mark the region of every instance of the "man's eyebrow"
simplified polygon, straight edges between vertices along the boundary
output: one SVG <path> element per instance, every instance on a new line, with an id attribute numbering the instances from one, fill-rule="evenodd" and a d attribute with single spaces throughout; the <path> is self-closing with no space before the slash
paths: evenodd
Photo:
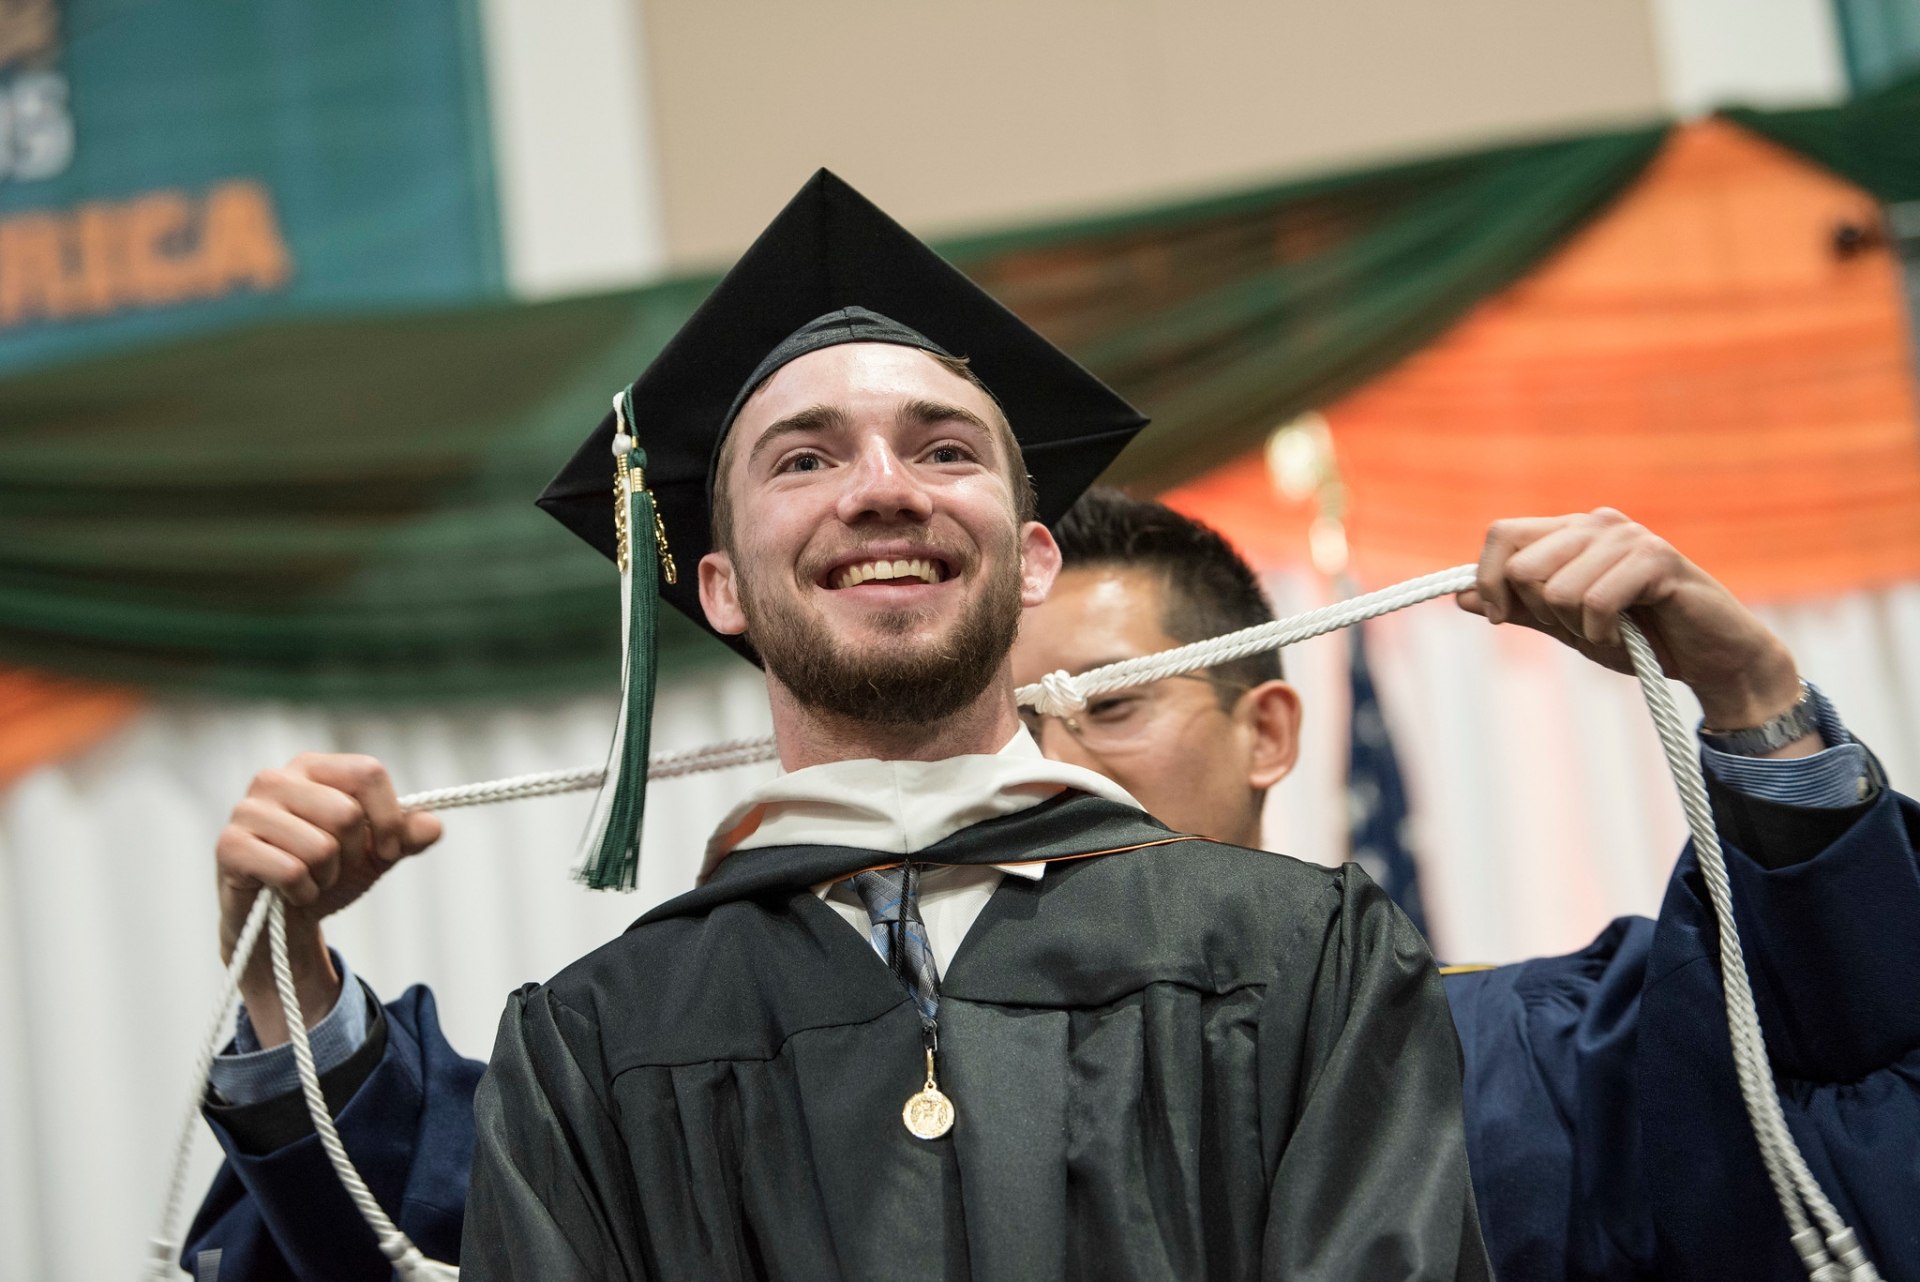
<path id="1" fill-rule="evenodd" d="M 902 403 L 898 411 L 898 417 L 901 422 L 919 426 L 956 421 L 967 423 L 981 431 L 991 434 L 993 428 L 976 413 L 956 404 L 927 398 L 912 398 Z"/>
<path id="2" fill-rule="evenodd" d="M 836 429 L 846 426 L 847 416 L 843 411 L 831 405 L 813 405 L 777 420 L 764 431 L 751 447 L 747 460 L 749 467 L 768 449 L 780 440 L 793 435 Z"/>

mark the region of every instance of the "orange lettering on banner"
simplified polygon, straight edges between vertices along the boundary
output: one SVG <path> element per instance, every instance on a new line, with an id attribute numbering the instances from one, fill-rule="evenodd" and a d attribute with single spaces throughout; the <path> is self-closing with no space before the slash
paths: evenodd
<path id="1" fill-rule="evenodd" d="M 259 182 L 236 180 L 217 185 L 201 196 L 174 190 L 153 191 L 119 202 L 91 202 L 70 210 L 33 212 L 0 219 L 0 329 L 33 322 L 104 316 L 132 308 L 159 308 L 243 291 L 270 292 L 284 287 L 293 277 L 294 263 L 279 228 L 270 191 Z"/>
<path id="2" fill-rule="evenodd" d="M 80 314 L 97 315 L 111 313 L 124 301 L 125 256 L 118 231 L 115 206 L 91 202 L 79 207 L 73 214 L 73 235 L 77 251 L 76 309 Z M 0 280 L 4 280 L 5 262 L 0 260 Z"/>
<path id="3" fill-rule="evenodd" d="M 0 327 L 42 317 L 56 320 L 69 314 L 60 217 L 35 213 L 0 221 Z"/>
<path id="4" fill-rule="evenodd" d="M 198 295 L 198 264 L 191 232 L 194 212 L 184 193 L 162 190 L 141 196 L 126 206 L 122 216 L 129 301 L 150 307 L 185 301 Z"/>
<path id="5" fill-rule="evenodd" d="M 224 293 L 241 286 L 269 292 L 285 285 L 292 276 L 292 263 L 278 230 L 269 192 L 257 182 L 230 182 L 214 189 L 207 198 L 203 239 L 206 248 L 202 267 L 205 286 L 213 293 Z"/>

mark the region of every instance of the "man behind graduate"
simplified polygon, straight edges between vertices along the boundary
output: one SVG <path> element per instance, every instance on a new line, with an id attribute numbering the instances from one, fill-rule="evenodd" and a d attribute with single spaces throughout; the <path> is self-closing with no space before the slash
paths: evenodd
<path id="1" fill-rule="evenodd" d="M 1605 508 L 1589 514 L 1496 522 L 1481 554 L 1477 589 L 1458 598 L 1462 609 L 1545 632 L 1614 667 L 1626 663 L 1604 626 L 1628 603 L 1707 712 L 1699 737 L 1705 780 L 1734 888 L 1746 964 L 1762 997 L 1764 1031 L 1785 1117 L 1812 1169 L 1887 1280 L 1920 1280 L 1920 1002 L 1920 808 L 1891 790 L 1876 760 L 1821 692 L 1800 680 L 1792 653 L 1744 604 L 1654 533 Z M 1523 1282 L 1804 1278 L 1740 1098 L 1729 1047 L 1713 916 L 1691 846 L 1679 858 L 1657 918 L 1619 917 L 1579 952 L 1504 965 L 1441 969 L 1464 1052 L 1467 1140 L 1484 1237 L 1498 1277 Z M 1267 790 L 1293 767 L 1303 708 L 1271 651 L 1098 699 L 1070 718 L 1022 712 L 1043 752 L 1103 772 L 1169 825 L 1232 843 L 1258 844 Z M 1013 657 L 1017 685 L 1057 670 L 1079 672 L 1272 620 L 1254 571 L 1211 529 L 1160 504 L 1094 488 L 1053 528 L 1065 565 L 1045 603 L 1025 613 Z"/>
<path id="2" fill-rule="evenodd" d="M 735 809 L 708 848 L 705 882 L 551 980 L 512 997 L 475 1104 L 476 1146 L 461 1258 L 469 1279 L 1219 1277 L 1433 1279 L 1487 1276 L 1463 1147 L 1458 1047 L 1436 973 L 1415 930 L 1366 878 L 1169 832 L 1094 772 L 1045 760 L 1020 730 L 1007 655 L 1023 608 L 1043 600 L 1060 560 L 1038 511 L 1056 515 L 1141 423 L 1131 410 L 850 191 L 824 174 L 799 195 L 634 388 L 630 423 L 652 449 L 666 537 L 696 567 L 699 615 L 721 637 L 746 641 L 764 664 L 783 775 Z M 550 506 L 593 527 L 611 524 L 608 423 L 550 493 Z"/>

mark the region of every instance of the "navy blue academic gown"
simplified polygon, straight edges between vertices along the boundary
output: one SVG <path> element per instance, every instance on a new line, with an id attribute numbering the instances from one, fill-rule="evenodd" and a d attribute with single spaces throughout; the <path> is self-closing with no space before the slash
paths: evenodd
<path id="1" fill-rule="evenodd" d="M 369 1040 L 349 1059 L 323 1075 L 322 1083 L 344 1144 L 369 1187 L 397 1225 L 429 1258 L 457 1262 L 474 1141 L 473 1098 L 485 1064 L 459 1056 L 441 1032 L 431 991 L 415 985 L 371 1019 Z M 348 1282 L 390 1278 L 390 1269 L 321 1150 L 298 1092 L 255 1105 L 205 1108 L 209 1122 L 227 1157 L 189 1232 L 182 1262 L 191 1277 L 256 1282 Z"/>
<path id="2" fill-rule="evenodd" d="M 1741 1104 L 1725 1032 L 1711 911 L 1690 850 L 1676 869 L 1658 920 L 1621 918 L 1581 952 L 1446 979 L 1464 1053 L 1468 1147 L 1485 1238 L 1498 1276 L 1511 1282 L 1595 1279 L 1799 1279 Z M 1714 787 L 1747 954 L 1788 1121 L 1812 1168 L 1890 1282 L 1920 1282 L 1920 991 L 1920 807 L 1889 792 L 1853 811 L 1814 812 L 1730 799 Z M 417 987 L 385 1008 L 365 1049 L 330 1075 L 346 1100 L 339 1128 L 377 1195 L 430 1256 L 455 1261 L 473 1134 L 470 1106 L 481 1064 L 457 1056 L 440 1035 L 429 993 Z M 222 1278 L 385 1279 L 387 1269 L 311 1138 L 290 1139 L 305 1128 L 297 1095 L 240 1110 L 209 1110 L 228 1159 L 191 1232 L 184 1263 L 220 1250 Z"/>
<path id="3" fill-rule="evenodd" d="M 1468 1147 L 1487 1245 L 1499 1277 L 1527 1282 L 1585 1282 L 1590 1279 L 1803 1280 L 1741 1103 L 1726 1027 L 1713 911 L 1690 846 L 1671 879 L 1658 921 L 1622 917 L 1579 953 L 1446 977 L 1465 1056 Z M 1728 861 L 1737 921 L 1786 1119 L 1813 1172 L 1889 1282 L 1920 1280 L 1920 864 L 1920 807 L 1890 792 L 1853 811 L 1817 812 L 1743 801 L 1710 784 Z"/>

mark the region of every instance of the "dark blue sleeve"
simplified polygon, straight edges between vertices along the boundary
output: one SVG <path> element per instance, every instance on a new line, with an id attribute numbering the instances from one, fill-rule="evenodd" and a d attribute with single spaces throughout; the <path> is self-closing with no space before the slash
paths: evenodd
<path id="1" fill-rule="evenodd" d="M 1718 970 L 1718 934 L 1691 846 L 1674 872 L 1658 923 L 1622 918 L 1580 953 L 1446 977 L 1464 1055 L 1468 1146 L 1485 1237 L 1499 1277 L 1549 1281 L 1595 1278 L 1801 1278 L 1755 1145 L 1734 1074 Z M 1920 1083 L 1920 809 L 1886 790 L 1844 811 L 1791 806 L 1743 795 L 1709 778 L 1746 954 L 1786 1116 L 1813 1169 L 1889 1280 L 1920 1278 Z"/>
<path id="2" fill-rule="evenodd" d="M 1468 1152 L 1483 1231 L 1497 1278 L 1544 1282 L 1640 1278 L 1653 1253 L 1652 1223 L 1638 1169 L 1636 1059 L 1641 984 L 1655 924 L 1643 918 L 1621 918 L 1577 954 L 1444 976 L 1462 1046 Z"/>
<path id="3" fill-rule="evenodd" d="M 473 1139 L 472 1100 L 484 1064 L 459 1056 L 443 1037 L 430 990 L 416 985 L 381 1011 L 361 1052 L 323 1078 L 344 1145 L 373 1193 L 401 1229 L 431 1258 L 457 1263 Z M 325 1282 L 386 1282 L 392 1272 L 312 1134 L 300 1097 L 297 1093 L 236 1110 L 210 1105 L 206 1113 L 227 1157 L 189 1233 L 181 1262 L 191 1276 L 204 1276 L 197 1263 L 217 1259 L 217 1276 L 274 1282 L 287 1278 Z"/>
<path id="4" fill-rule="evenodd" d="M 1736 847 L 1738 824 L 1723 823 L 1736 917 L 1786 1119 L 1813 1172 L 1889 1282 L 1920 1280 L 1920 961 L 1920 807 L 1885 791 L 1809 859 L 1750 854 Z M 1741 1102 L 1729 1047 L 1718 967 L 1718 931 L 1691 847 L 1669 886 L 1649 960 L 1642 1014 L 1640 1073 L 1643 1154 L 1650 1201 L 1656 1210 L 1661 1264 L 1674 1278 L 1764 1278 L 1801 1276 Z"/>

